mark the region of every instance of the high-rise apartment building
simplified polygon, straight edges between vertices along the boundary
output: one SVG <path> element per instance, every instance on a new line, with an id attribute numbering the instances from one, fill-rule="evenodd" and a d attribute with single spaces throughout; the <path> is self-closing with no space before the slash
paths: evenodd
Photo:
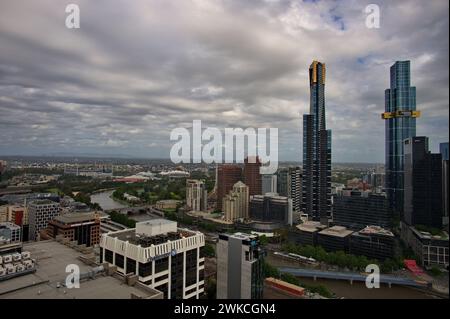
<path id="1" fill-rule="evenodd" d="M 242 169 L 239 165 L 225 164 L 219 164 L 217 167 L 216 181 L 217 189 L 217 210 L 223 210 L 223 199 L 232 189 L 234 185 L 238 182 L 243 180 Z"/>
<path id="2" fill-rule="evenodd" d="M 405 140 L 404 145 L 404 220 L 408 225 L 413 226 L 421 225 L 440 229 L 442 227 L 443 215 L 442 172 L 442 159 L 441 154 L 432 154 L 429 150 L 427 137 L 413 137 Z"/>
<path id="3" fill-rule="evenodd" d="M 403 146 L 404 140 L 416 136 L 416 118 L 420 117 L 420 112 L 416 110 L 416 88 L 411 86 L 411 80 L 410 61 L 397 61 L 390 69 L 390 88 L 385 90 L 385 111 L 382 115 L 382 119 L 385 120 L 385 151 L 386 161 L 385 165 L 386 177 L 386 192 L 391 206 L 398 214 L 402 214 L 403 209 L 404 187 L 404 155 Z"/>
<path id="4" fill-rule="evenodd" d="M 249 192 L 250 196 L 262 194 L 262 179 L 261 175 L 260 170 L 262 164 L 259 157 L 248 157 L 245 159 L 244 170 L 244 182 L 249 188 Z"/>
<path id="5" fill-rule="evenodd" d="M 331 214 L 331 131 L 326 129 L 325 102 L 325 90 L 326 68 L 324 64 L 315 60 L 311 65 L 309 70 L 310 86 L 310 113 L 303 116 L 303 169 L 302 192 L 302 204 L 303 212 L 307 214 L 314 220 L 326 224 Z"/>
<path id="6" fill-rule="evenodd" d="M 117 267 L 117 271 L 124 275 L 136 275 L 141 283 L 149 287 L 163 292 L 165 299 L 198 299 L 204 292 L 204 255 L 203 248 L 205 244 L 204 235 L 199 232 L 181 228 L 177 228 L 177 222 L 159 219 L 136 223 L 136 228 L 103 234 L 100 243 L 100 251 L 101 261 Z"/>
<path id="7" fill-rule="evenodd" d="M 193 211 L 207 211 L 207 191 L 206 186 L 203 180 L 194 180 L 190 179 L 186 181 L 186 203 L 188 210 Z"/>
<path id="8" fill-rule="evenodd" d="M 293 212 L 300 212 L 302 208 L 302 172 L 300 167 L 290 167 L 288 168 L 282 168 L 278 170 L 277 175 L 277 190 L 279 195 L 291 198 L 293 203 Z"/>
<path id="9" fill-rule="evenodd" d="M 263 269 L 264 253 L 259 244 L 258 237 L 254 235 L 239 233 L 233 234 L 220 234 L 217 246 L 217 299 L 262 299 L 263 295 L 263 284 L 264 278 Z"/>
<path id="10" fill-rule="evenodd" d="M 249 195 L 249 189 L 246 185 L 241 182 L 237 182 L 229 193 L 223 200 L 224 209 L 225 217 L 225 221 L 232 222 L 238 219 L 248 219 Z"/>
<path id="11" fill-rule="evenodd" d="M 39 238 L 40 231 L 46 228 L 49 222 L 57 216 L 60 215 L 61 209 L 60 204 L 56 202 L 49 200 L 37 200 L 29 203 L 28 206 L 29 223 L 30 225 L 29 232 L 30 240 L 38 240 Z"/>

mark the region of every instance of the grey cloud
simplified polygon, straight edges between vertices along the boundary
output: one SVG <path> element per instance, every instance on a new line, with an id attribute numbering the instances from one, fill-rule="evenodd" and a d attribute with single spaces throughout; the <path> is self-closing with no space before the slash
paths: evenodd
<path id="1" fill-rule="evenodd" d="M 430 136 L 435 151 L 437 143 L 448 140 L 448 0 L 429 1 L 425 7 L 421 0 L 379 1 L 382 11 L 381 29 L 375 30 L 365 28 L 364 8 L 370 1 L 353 0 L 308 2 L 284 0 L 276 1 L 210 0 L 92 1 L 80 0 L 81 27 L 78 31 L 64 28 L 64 4 L 56 0 L 33 2 L 22 0 L 4 0 L 0 13 L 0 111 L 0 154 L 43 154 L 63 151 L 116 153 L 138 156 L 168 157 L 170 129 L 177 127 L 190 127 L 195 119 L 202 120 L 203 126 L 230 127 L 278 127 L 280 131 L 280 156 L 282 160 L 301 160 L 302 114 L 309 111 L 308 66 L 314 58 L 327 62 L 327 85 L 326 92 L 328 125 L 333 131 L 333 161 L 384 161 L 384 124 L 379 115 L 384 109 L 384 91 L 389 85 L 389 68 L 396 60 L 411 59 L 413 68 L 412 85 L 417 86 L 417 104 L 424 114 L 418 121 L 418 134 Z"/>

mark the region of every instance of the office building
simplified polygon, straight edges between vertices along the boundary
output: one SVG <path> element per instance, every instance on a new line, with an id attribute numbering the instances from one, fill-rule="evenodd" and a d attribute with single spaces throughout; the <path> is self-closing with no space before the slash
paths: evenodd
<path id="1" fill-rule="evenodd" d="M 304 212 L 314 220 L 327 224 L 328 219 L 331 215 L 331 131 L 326 129 L 325 102 L 325 90 L 326 68 L 324 64 L 315 60 L 311 65 L 309 70 L 310 86 L 310 113 L 303 116 L 303 170 L 302 193 L 302 207 Z"/>
<path id="2" fill-rule="evenodd" d="M 275 193 L 268 193 L 264 195 L 255 195 L 250 197 L 249 210 L 250 219 L 256 221 L 278 223 L 285 225 L 293 225 L 293 218 L 292 199 L 285 197 L 279 195 Z"/>
<path id="3" fill-rule="evenodd" d="M 0 224 L 0 242 L 4 242 L 5 241 L 9 243 L 15 243 L 20 242 L 22 241 L 21 234 L 21 227 L 13 223 L 7 222 L 3 222 L 1 223 Z"/>
<path id="4" fill-rule="evenodd" d="M 29 203 L 28 206 L 29 222 L 30 226 L 29 231 L 30 240 L 39 240 L 40 232 L 48 226 L 48 222 L 53 219 L 60 214 L 61 208 L 59 203 L 49 200 L 36 200 Z"/>
<path id="5" fill-rule="evenodd" d="M 370 194 L 366 197 L 359 191 L 351 191 L 349 195 L 345 192 L 333 197 L 333 224 L 344 226 L 353 230 L 358 230 L 369 225 L 374 225 L 386 228 L 392 228 L 392 216 L 387 198 L 381 194 Z"/>
<path id="6" fill-rule="evenodd" d="M 277 193 L 281 196 L 283 196 L 288 197 L 289 191 L 290 181 L 289 168 L 279 168 L 277 172 Z"/>
<path id="7" fill-rule="evenodd" d="M 443 214 L 442 174 L 442 161 L 441 154 L 433 154 L 429 152 L 427 137 L 415 137 L 404 140 L 404 220 L 407 224 L 412 226 L 421 225 L 440 229 L 442 228 Z"/>
<path id="8" fill-rule="evenodd" d="M 186 203 L 188 211 L 207 211 L 207 195 L 208 197 L 206 186 L 203 180 L 194 180 L 190 179 L 186 181 Z"/>
<path id="9" fill-rule="evenodd" d="M 386 161 L 385 165 L 386 179 L 386 190 L 389 202 L 391 207 L 396 213 L 401 215 L 403 211 L 404 183 L 404 169 L 403 165 L 404 161 L 403 140 L 416 136 L 416 118 L 420 117 L 420 112 L 416 110 L 416 88 L 411 86 L 411 80 L 410 61 L 397 61 L 390 69 L 390 88 L 385 90 L 385 111 L 382 115 L 382 119 L 385 120 L 385 151 Z"/>
<path id="10" fill-rule="evenodd" d="M 367 258 L 380 260 L 393 259 L 395 255 L 395 235 L 390 231 L 377 226 L 368 226 L 363 229 L 354 233 L 350 237 L 350 254 L 366 256 Z"/>
<path id="11" fill-rule="evenodd" d="M 217 209 L 223 211 L 223 202 L 222 204 L 223 199 L 232 189 L 234 185 L 238 182 L 243 180 L 242 168 L 238 165 L 224 164 L 219 164 L 217 167 L 216 181 L 217 189 Z"/>
<path id="12" fill-rule="evenodd" d="M 177 222 L 160 219 L 156 219 L 148 221 L 137 223 L 135 229 L 131 229 L 103 234 L 100 243 L 101 261 L 117 267 L 117 271 L 122 274 L 136 274 L 140 282 L 151 288 L 161 291 L 166 299 L 198 299 L 204 292 L 204 255 L 203 248 L 205 244 L 205 239 L 202 233 L 181 228 L 177 228 Z"/>
<path id="13" fill-rule="evenodd" d="M 220 234 L 217 246 L 217 299 L 262 299 L 263 295 L 263 283 L 264 279 L 263 268 L 264 255 L 263 251 L 259 246 L 258 236 L 239 233 L 233 234 Z"/>
<path id="14" fill-rule="evenodd" d="M 259 157 L 245 157 L 244 172 L 244 182 L 249 188 L 249 192 L 250 196 L 257 195 L 262 195 L 262 178 L 260 173 L 260 169 L 262 164 Z"/>
<path id="15" fill-rule="evenodd" d="M 332 226 L 334 227 L 327 228 L 321 231 L 317 235 L 317 245 L 321 246 L 328 252 L 332 252 L 339 251 L 348 252 L 350 243 L 350 237 L 354 231 L 349 230 L 342 226 Z"/>
<path id="16" fill-rule="evenodd" d="M 440 143 L 440 151 L 442 158 L 442 184 L 443 204 L 443 226 L 449 226 L 449 195 L 448 197 L 449 191 L 449 142 L 445 143 Z"/>
<path id="17" fill-rule="evenodd" d="M 415 255 L 419 258 L 420 265 L 424 267 L 430 267 L 435 266 L 448 269 L 449 263 L 449 238 L 447 233 L 443 232 L 439 235 L 433 235 L 427 232 L 421 231 L 401 221 L 401 238 L 413 251 Z"/>
<path id="18" fill-rule="evenodd" d="M 99 244 L 100 240 L 100 220 L 96 214 L 92 212 L 86 213 L 77 212 L 79 213 L 70 213 L 55 217 L 53 220 L 49 221 L 47 228 L 41 232 L 41 239 L 50 238 L 57 238 L 55 237 L 61 234 L 63 238 L 67 238 L 71 241 L 76 241 L 78 245 L 85 245 L 89 247 Z"/>
<path id="19" fill-rule="evenodd" d="M 279 196 L 285 196 L 291 198 L 293 202 L 293 212 L 300 212 L 302 208 L 302 173 L 300 167 L 281 168 L 277 173 L 277 188 Z"/>
<path id="20" fill-rule="evenodd" d="M 290 230 L 288 235 L 290 241 L 295 243 L 299 245 L 308 245 L 313 246 L 317 245 L 317 234 L 327 227 L 319 222 L 313 221 L 306 221 L 301 224 L 297 225 L 292 229 Z"/>
<path id="21" fill-rule="evenodd" d="M 224 206 L 225 220 L 229 222 L 233 222 L 238 219 L 248 219 L 249 215 L 249 189 L 246 185 L 241 182 L 237 182 L 229 193 L 223 200 Z"/>
<path id="22" fill-rule="evenodd" d="M 261 175 L 262 181 L 262 195 L 263 195 L 267 193 L 277 193 L 277 175 L 267 174 L 263 174 Z"/>

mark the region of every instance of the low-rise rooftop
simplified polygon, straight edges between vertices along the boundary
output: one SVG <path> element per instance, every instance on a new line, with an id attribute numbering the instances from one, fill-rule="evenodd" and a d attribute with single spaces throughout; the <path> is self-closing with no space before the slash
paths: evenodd
<path id="1" fill-rule="evenodd" d="M 81 275 L 91 272 L 95 266 L 89 266 L 83 262 L 79 258 L 82 254 L 76 250 L 54 240 L 24 244 L 23 250 L 31 253 L 31 258 L 36 259 L 36 272 L 0 282 L 0 298 L 5 299 L 107 299 L 156 298 L 162 294 L 158 291 L 153 289 L 149 289 L 139 284 L 132 285 L 128 285 L 123 278 L 116 275 L 110 276 L 103 272 L 87 279 L 81 280 L 80 284 L 80 288 L 69 289 L 64 286 L 67 274 L 66 269 L 67 265 L 74 264 L 79 266 Z"/>
<path id="2" fill-rule="evenodd" d="M 95 220 L 96 218 L 96 214 L 92 212 L 88 212 L 86 213 L 69 213 L 55 217 L 54 220 L 60 223 L 65 224 L 80 223 Z"/>
<path id="3" fill-rule="evenodd" d="M 346 227 L 340 226 L 332 226 L 334 227 L 327 228 L 319 232 L 320 235 L 324 235 L 336 237 L 341 237 L 343 238 L 348 236 L 352 234 L 354 232 L 350 230 L 349 231 Z"/>
<path id="4" fill-rule="evenodd" d="M 317 221 L 307 221 L 303 223 L 296 226 L 297 229 L 304 232 L 316 232 L 324 229 L 326 226 Z"/>

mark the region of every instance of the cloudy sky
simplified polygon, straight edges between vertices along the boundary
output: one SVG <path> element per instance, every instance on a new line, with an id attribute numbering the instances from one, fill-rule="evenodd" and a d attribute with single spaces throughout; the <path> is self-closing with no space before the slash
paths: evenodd
<path id="1" fill-rule="evenodd" d="M 333 130 L 333 160 L 337 162 L 384 162 L 384 123 L 379 116 L 384 110 L 384 91 L 389 85 L 389 67 L 397 60 L 412 60 L 412 85 L 417 86 L 417 106 L 423 113 L 417 124 L 417 134 L 430 136 L 432 150 L 437 151 L 439 142 L 448 141 L 449 90 L 449 33 L 448 0 L 421 0 L 389 1 L 373 0 L 311 1 L 265 0 L 88 0 L 84 1 L 38 0 L 0 0 L 0 155 L 86 154 L 168 158 L 172 143 L 169 139 L 171 130 L 177 127 L 191 127 L 193 120 L 202 120 L 204 127 L 279 127 L 280 160 L 301 160 L 301 115 L 309 110 L 308 68 L 313 59 L 327 63 L 327 84 L 326 88 L 327 126 Z M 364 10 L 368 3 L 378 3 L 381 9 L 381 24 L 379 29 L 369 29 L 365 26 L 366 14 Z M 68 3 L 78 3 L 81 13 L 81 29 L 67 29 L 65 8 Z"/>

